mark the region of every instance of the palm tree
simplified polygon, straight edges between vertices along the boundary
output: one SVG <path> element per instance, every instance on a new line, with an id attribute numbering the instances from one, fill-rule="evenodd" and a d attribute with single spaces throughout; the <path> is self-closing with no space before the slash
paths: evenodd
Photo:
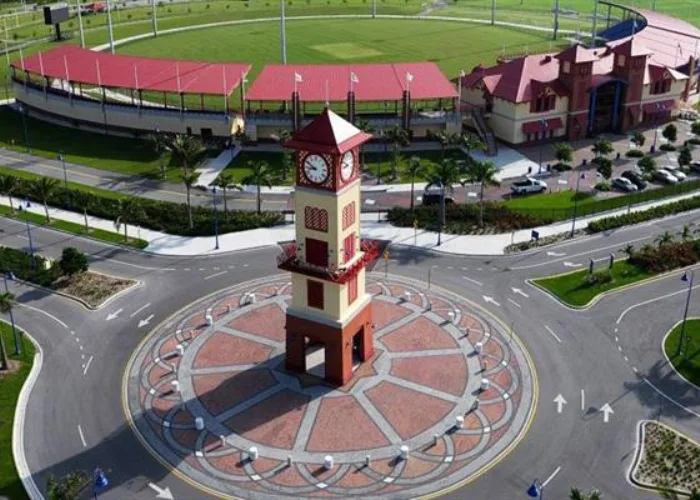
<path id="1" fill-rule="evenodd" d="M 627 245 L 620 250 L 620 251 L 626 255 L 628 259 L 630 259 L 634 256 L 636 252 L 635 247 L 631 244 L 627 244 Z"/>
<path id="2" fill-rule="evenodd" d="M 366 120 L 360 119 L 357 125 L 358 129 L 368 134 L 373 134 L 374 130 L 370 123 Z M 366 161 L 364 149 L 361 145 L 360 150 L 360 154 L 361 166 L 363 170 L 366 166 Z"/>
<path id="3" fill-rule="evenodd" d="M 572 500 L 601 500 L 601 493 L 597 490 L 592 490 L 588 493 L 583 492 L 577 488 L 571 488 L 569 499 Z"/>
<path id="4" fill-rule="evenodd" d="M 161 177 L 165 180 L 166 176 L 166 169 L 164 161 L 164 155 L 169 149 L 169 145 L 170 141 L 167 135 L 161 132 L 157 132 L 147 136 L 147 140 L 151 143 L 152 148 L 159 158 L 159 164 L 161 173 Z"/>
<path id="5" fill-rule="evenodd" d="M 280 177 L 282 181 L 286 181 L 290 169 L 292 164 L 292 153 L 289 149 L 282 148 L 282 161 L 280 165 Z M 285 129 L 281 129 L 276 132 L 278 133 L 270 135 L 281 147 L 286 142 L 291 139 L 292 135 L 290 131 Z"/>
<path id="6" fill-rule="evenodd" d="M 661 247 L 664 245 L 672 243 L 674 239 L 674 237 L 669 231 L 665 231 L 664 233 L 660 235 L 653 241 L 659 245 L 657 246 Z"/>
<path id="7" fill-rule="evenodd" d="M 191 191 L 192 187 L 196 184 L 200 177 L 201 173 L 184 167 L 181 173 L 180 178 L 184 184 L 186 189 L 186 201 L 188 210 L 189 226 L 190 229 L 193 229 L 194 225 L 193 220 L 191 202 Z"/>
<path id="8" fill-rule="evenodd" d="M 245 185 L 255 185 L 257 188 L 257 213 L 261 213 L 262 204 L 261 191 L 261 186 L 264 185 L 270 188 L 272 187 L 273 175 L 268 163 L 264 161 L 251 161 L 248 162 L 247 166 L 252 172 L 241 181 Z"/>
<path id="9" fill-rule="evenodd" d="M 392 179 L 397 179 L 398 173 L 397 175 L 399 155 L 399 148 L 410 146 L 410 138 L 409 134 L 405 129 L 398 125 L 394 125 L 385 132 L 386 140 L 392 144 L 392 151 L 391 174 Z"/>
<path id="10" fill-rule="evenodd" d="M 559 163 L 568 166 L 573 160 L 573 149 L 569 144 L 565 143 L 557 143 L 554 145 L 555 157 Z"/>
<path id="11" fill-rule="evenodd" d="M 691 239 L 692 231 L 691 227 L 692 223 L 690 224 L 685 224 L 682 229 L 680 235 L 683 241 L 687 241 Z"/>
<path id="12" fill-rule="evenodd" d="M 76 190 L 72 192 L 73 200 L 74 205 L 83 211 L 86 233 L 88 233 L 89 229 L 87 209 L 90 204 L 92 197 L 83 191 Z"/>
<path id="13" fill-rule="evenodd" d="M 242 186 L 236 183 L 232 173 L 224 171 L 217 177 L 213 183 L 213 185 L 222 189 L 223 194 L 224 210 L 224 215 L 228 214 L 227 213 L 227 191 L 233 189 L 241 191 L 243 189 Z"/>
<path id="14" fill-rule="evenodd" d="M 439 142 L 441 149 L 441 154 L 440 158 L 442 161 L 445 157 L 447 148 L 458 143 L 460 139 L 460 136 L 456 134 L 447 132 L 446 130 L 441 130 L 432 136 Z"/>
<path id="15" fill-rule="evenodd" d="M 631 136 L 631 141 L 637 148 L 641 149 L 642 148 L 646 140 L 644 134 L 639 131 L 634 131 Z"/>
<path id="16" fill-rule="evenodd" d="M 410 177 L 411 181 L 411 191 L 410 208 L 413 213 L 414 210 L 414 186 L 416 178 L 422 178 L 426 175 L 426 171 L 424 167 L 421 163 L 420 158 L 416 156 L 412 156 L 409 161 L 406 167 L 405 173 Z"/>
<path id="17" fill-rule="evenodd" d="M 10 315 L 13 308 L 14 300 L 14 295 L 8 292 L 0 293 L 0 313 Z M 8 362 L 7 353 L 4 342 L 3 336 L 0 333 L 0 370 L 8 370 L 9 366 Z"/>
<path id="18" fill-rule="evenodd" d="M 200 139 L 194 136 L 178 134 L 167 142 L 167 147 L 171 154 L 173 163 L 178 166 L 188 169 L 194 168 L 205 149 Z"/>
<path id="19" fill-rule="evenodd" d="M 661 498 L 665 500 L 700 500 L 700 492 L 693 488 L 690 492 L 690 496 L 681 496 L 673 490 L 665 486 L 659 493 Z"/>
<path id="20" fill-rule="evenodd" d="M 478 151 L 483 150 L 487 147 L 480 138 L 476 135 L 472 133 L 466 133 L 461 135 L 459 139 L 459 143 L 467 150 L 467 154 L 471 160 L 472 159 L 471 154 L 474 151 Z"/>
<path id="21" fill-rule="evenodd" d="M 594 142 L 594 144 L 592 148 L 592 152 L 597 156 L 595 158 L 606 157 L 614 151 L 614 148 L 611 141 L 604 139 L 599 139 Z"/>
<path id="22" fill-rule="evenodd" d="M 139 201 L 137 198 L 129 197 L 131 198 L 123 198 L 118 201 L 117 211 L 119 214 L 115 223 L 118 229 L 121 224 L 124 224 L 124 239 L 126 243 L 128 240 L 128 224 L 134 224 L 143 214 L 143 210 Z"/>
<path id="23" fill-rule="evenodd" d="M 468 167 L 467 176 L 470 181 L 480 183 L 480 191 L 479 202 L 480 206 L 479 217 L 479 226 L 483 226 L 483 217 L 484 205 L 483 200 L 485 185 L 493 185 L 497 183 L 494 177 L 497 171 L 495 165 L 490 161 L 475 161 Z"/>
<path id="24" fill-rule="evenodd" d="M 444 186 L 444 190 L 453 191 L 453 185 L 460 182 L 460 171 L 459 167 L 454 159 L 446 158 L 436 165 L 427 177 L 426 191 L 432 187 Z M 443 211 L 441 224 L 445 224 L 445 211 Z"/>
<path id="25" fill-rule="evenodd" d="M 4 175 L 0 177 L 0 193 L 1 193 L 9 197 L 10 211 L 12 213 L 14 213 L 13 203 L 12 196 L 19 186 L 19 183 L 17 178 L 11 175 Z"/>
<path id="26" fill-rule="evenodd" d="M 37 198 L 41 200 L 44 205 L 47 223 L 51 223 L 48 207 L 48 200 L 59 185 L 59 180 L 45 177 L 42 177 L 31 182 L 30 187 L 31 193 Z"/>

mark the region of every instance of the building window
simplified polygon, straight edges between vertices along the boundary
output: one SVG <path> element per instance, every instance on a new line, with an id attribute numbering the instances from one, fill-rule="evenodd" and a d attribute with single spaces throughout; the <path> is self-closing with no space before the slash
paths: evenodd
<path id="1" fill-rule="evenodd" d="M 304 216 L 305 228 L 322 232 L 328 232 L 328 212 L 324 209 L 308 206 L 304 209 Z"/>
<path id="2" fill-rule="evenodd" d="M 348 305 L 351 305 L 357 299 L 358 291 L 358 285 L 357 274 L 351 279 L 349 280 L 348 285 Z"/>
<path id="3" fill-rule="evenodd" d="M 564 61 L 563 64 L 562 70 L 564 74 L 569 74 L 571 65 L 569 61 Z"/>
<path id="4" fill-rule="evenodd" d="M 556 100 L 556 95 L 550 95 L 548 96 L 542 96 L 537 98 L 535 108 L 535 112 L 544 112 L 553 110 L 555 108 Z"/>
<path id="5" fill-rule="evenodd" d="M 651 90 L 651 94 L 661 94 L 665 93 L 670 92 L 672 83 L 671 79 L 666 79 L 662 80 L 658 80 L 653 83 Z"/>
<path id="6" fill-rule="evenodd" d="M 310 238 L 306 238 L 305 242 L 306 252 L 306 262 L 309 264 L 322 267 L 328 267 L 328 244 L 327 242 Z"/>
<path id="7" fill-rule="evenodd" d="M 617 56 L 617 66 L 620 67 L 624 67 L 625 65 L 626 60 L 625 55 L 621 54 Z"/>
<path id="8" fill-rule="evenodd" d="M 307 303 L 308 307 L 319 309 L 324 309 L 324 287 L 322 282 L 315 281 L 311 280 L 307 280 Z"/>
<path id="9" fill-rule="evenodd" d="M 344 256 L 344 262 L 346 263 L 352 260 L 355 254 L 355 241 L 356 239 L 355 234 L 351 234 L 344 238 L 343 244 Z"/>
<path id="10" fill-rule="evenodd" d="M 355 223 L 356 213 L 356 206 L 354 201 L 347 205 L 343 208 L 342 217 L 342 229 L 344 230 L 351 226 L 351 225 Z"/>

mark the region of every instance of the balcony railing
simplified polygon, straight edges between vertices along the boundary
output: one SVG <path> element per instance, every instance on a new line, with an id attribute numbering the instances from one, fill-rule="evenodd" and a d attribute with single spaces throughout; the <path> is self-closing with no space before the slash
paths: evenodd
<path id="1" fill-rule="evenodd" d="M 371 240 L 362 240 L 360 247 L 362 252 L 360 257 L 351 265 L 345 268 L 335 268 L 335 266 L 323 267 L 310 264 L 298 257 L 296 243 L 290 243 L 282 245 L 280 254 L 277 257 L 277 266 L 279 269 L 302 274 L 338 284 L 342 284 L 346 283 L 356 276 L 362 268 L 377 258 L 379 250 L 379 245 L 377 241 Z"/>

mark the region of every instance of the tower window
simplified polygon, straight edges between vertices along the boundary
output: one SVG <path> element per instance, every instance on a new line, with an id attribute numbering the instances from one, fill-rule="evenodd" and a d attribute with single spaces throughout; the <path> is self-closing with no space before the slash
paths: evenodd
<path id="1" fill-rule="evenodd" d="M 319 309 L 324 309 L 324 290 L 323 283 L 321 282 L 311 280 L 307 280 L 307 306 Z"/>
<path id="2" fill-rule="evenodd" d="M 351 234 L 344 238 L 343 242 L 344 256 L 344 262 L 349 262 L 354 257 L 355 253 L 355 241 L 356 237 L 355 234 Z"/>
<path id="3" fill-rule="evenodd" d="M 562 70 L 564 74 L 569 74 L 571 65 L 569 61 L 564 61 L 563 64 Z"/>
<path id="4" fill-rule="evenodd" d="M 304 209 L 304 216 L 305 228 L 322 232 L 328 232 L 328 212 L 324 209 L 308 206 Z"/>
<path id="5" fill-rule="evenodd" d="M 306 262 L 312 265 L 324 267 L 328 267 L 328 244 L 327 242 L 310 238 L 306 238 L 305 242 L 306 252 Z"/>
<path id="6" fill-rule="evenodd" d="M 352 304 L 357 298 L 358 292 L 357 274 L 348 282 L 348 305 Z"/>
<path id="7" fill-rule="evenodd" d="M 354 201 L 347 205 L 343 208 L 342 219 L 342 227 L 344 231 L 346 229 L 355 223 L 356 213 L 356 206 Z"/>

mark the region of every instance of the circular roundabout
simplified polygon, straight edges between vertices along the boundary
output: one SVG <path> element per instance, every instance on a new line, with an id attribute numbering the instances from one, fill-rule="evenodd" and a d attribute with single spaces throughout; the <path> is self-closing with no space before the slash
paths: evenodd
<path id="1" fill-rule="evenodd" d="M 497 462 L 520 441 L 532 420 L 538 391 L 531 360 L 517 338 L 495 318 L 462 297 L 406 279 L 368 275 L 367 292 L 372 295 L 372 321 L 375 327 L 375 355 L 358 366 L 349 384 L 335 388 L 314 375 L 302 375 L 285 371 L 285 310 L 291 298 L 291 284 L 285 274 L 238 284 L 191 304 L 154 329 L 134 353 L 125 372 L 123 395 L 127 418 L 145 446 L 184 479 L 216 496 L 254 498 L 345 496 L 409 498 L 439 493 L 464 483 Z"/>

